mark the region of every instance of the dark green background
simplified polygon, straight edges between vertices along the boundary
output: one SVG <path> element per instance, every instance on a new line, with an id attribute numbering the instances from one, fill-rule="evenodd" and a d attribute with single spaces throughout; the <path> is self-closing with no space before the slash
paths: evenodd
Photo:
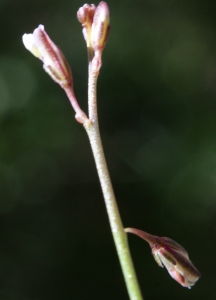
<path id="1" fill-rule="evenodd" d="M 216 1 L 192 0 L 131 0 L 119 1 L 109 0 L 111 15 L 111 31 L 103 57 L 103 63 L 98 86 L 98 104 L 101 132 L 110 171 L 124 225 L 139 228 L 154 234 L 172 238 L 184 246 L 189 253 L 190 257 L 203 276 L 191 290 L 181 287 L 168 275 L 167 271 L 159 268 L 154 261 L 147 243 L 134 236 L 128 236 L 140 284 L 146 300 L 161 299 L 202 299 L 215 300 L 216 203 Z M 87 56 L 80 25 L 76 18 L 77 9 L 83 5 L 83 1 L 13 0 L 0 0 L 0 300 L 7 300 L 128 299 L 110 231 L 105 208 L 87 136 L 81 125 L 74 120 L 74 113 L 62 89 L 49 78 L 42 68 L 42 63 L 25 50 L 21 38 L 23 34 L 31 32 L 42 23 L 53 41 L 60 46 L 72 68 L 76 95 L 82 108 L 87 111 Z"/>

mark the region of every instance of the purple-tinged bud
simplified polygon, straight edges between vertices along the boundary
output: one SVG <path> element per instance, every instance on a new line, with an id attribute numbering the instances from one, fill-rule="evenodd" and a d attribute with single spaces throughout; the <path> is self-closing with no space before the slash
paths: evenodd
<path id="1" fill-rule="evenodd" d="M 77 13 L 77 17 L 78 21 L 82 24 L 83 30 L 83 35 L 87 45 L 87 47 L 90 47 L 91 45 L 91 31 L 93 19 L 95 12 L 96 7 L 95 6 L 94 4 L 88 5 L 90 4 L 85 4 L 81 7 L 80 7 Z"/>
<path id="2" fill-rule="evenodd" d="M 100 2 L 96 9 L 93 20 L 92 27 L 92 43 L 93 49 L 95 52 L 100 51 L 101 53 L 104 48 L 107 41 L 110 25 L 109 10 L 108 6 L 106 2 L 102 1 L 103 2 Z"/>
<path id="3" fill-rule="evenodd" d="M 49 37 L 45 31 L 43 25 L 39 25 L 34 31 L 33 34 L 24 34 L 22 38 L 25 47 L 35 56 L 40 59 L 43 63 L 44 70 L 50 75 L 53 80 L 59 84 L 64 88 L 72 85 L 72 76 L 70 68 L 62 52 L 53 42 Z"/>
<path id="4" fill-rule="evenodd" d="M 105 46 L 107 41 L 110 28 L 109 8 L 108 7 L 107 3 L 102 1 L 103 2 L 100 2 L 96 9 L 93 20 L 91 34 L 92 47 L 94 51 L 94 57 L 92 63 L 92 68 L 98 72 L 102 64 L 101 59 L 103 50 Z"/>
<path id="5" fill-rule="evenodd" d="M 91 25 L 93 21 L 93 17 L 95 13 L 95 10 L 96 8 L 94 4 L 88 5 L 90 4 L 85 4 L 81 7 L 80 7 L 77 13 L 77 17 L 79 22 L 84 26 L 87 24 L 89 24 Z"/>
<path id="6" fill-rule="evenodd" d="M 176 280 L 180 284 L 184 287 L 191 288 L 201 276 L 199 272 L 190 260 L 188 254 L 184 248 L 173 240 L 169 238 L 165 237 L 159 237 L 151 235 L 143 231 L 133 228 L 126 228 L 125 231 L 127 232 L 134 233 L 148 242 L 152 250 L 152 253 L 156 261 L 161 268 L 165 266 L 172 278 Z"/>

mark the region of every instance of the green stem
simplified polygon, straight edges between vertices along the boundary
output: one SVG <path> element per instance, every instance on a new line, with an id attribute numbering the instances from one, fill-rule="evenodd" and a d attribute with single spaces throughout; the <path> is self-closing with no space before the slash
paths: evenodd
<path id="1" fill-rule="evenodd" d="M 127 236 L 124 230 L 115 197 L 110 177 L 105 158 L 99 130 L 97 112 L 97 107 L 96 92 L 98 73 L 91 70 L 91 60 L 89 63 L 89 73 L 88 92 L 89 114 L 90 123 L 85 127 L 86 131 L 88 135 L 93 153 L 100 182 L 110 223 L 112 233 L 117 251 L 123 273 L 129 295 L 131 300 L 143 300 L 136 275 L 131 256 L 127 240 Z"/>

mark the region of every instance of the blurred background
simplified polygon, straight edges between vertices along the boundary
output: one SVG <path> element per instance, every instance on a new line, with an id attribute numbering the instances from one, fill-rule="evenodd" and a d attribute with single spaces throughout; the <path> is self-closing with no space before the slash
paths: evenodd
<path id="1" fill-rule="evenodd" d="M 166 270 L 158 267 L 151 255 L 149 246 L 136 236 L 130 235 L 129 242 L 141 288 L 145 299 L 215 299 L 216 199 L 216 7 L 215 1 L 169 0 L 110 0 L 108 4 L 111 12 L 111 31 L 103 57 L 103 64 L 98 84 L 98 107 L 102 138 L 115 191 L 125 227 L 135 227 L 156 235 L 170 237 L 186 248 L 192 261 L 203 276 L 191 290 L 182 287 L 169 276 Z M 80 26 L 76 17 L 77 10 L 85 2 L 64 0 L 59 1 L 37 0 L 0 0 L 0 216 L 0 299 L 4 300 L 115 299 L 128 299 L 127 293 L 111 235 L 102 195 L 87 136 L 81 125 L 75 121 L 73 111 L 62 89 L 43 71 L 41 62 L 33 57 L 23 46 L 21 38 L 24 33 L 31 33 L 39 24 L 43 24 L 51 39 L 60 46 L 72 68 L 75 91 L 81 107 L 87 112 L 87 53 Z"/>

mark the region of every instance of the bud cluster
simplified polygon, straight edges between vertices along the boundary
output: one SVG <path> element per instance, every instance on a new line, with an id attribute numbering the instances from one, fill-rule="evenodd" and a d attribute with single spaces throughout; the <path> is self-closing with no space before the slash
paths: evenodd
<path id="1" fill-rule="evenodd" d="M 93 49 L 94 53 L 93 63 L 98 70 L 101 66 L 101 58 L 103 50 L 106 44 L 109 32 L 110 27 L 109 10 L 108 6 L 106 2 L 101 1 L 98 6 L 86 4 L 84 5 L 78 10 L 77 15 L 78 21 L 82 24 L 83 30 L 83 35 L 87 45 L 88 49 Z"/>

